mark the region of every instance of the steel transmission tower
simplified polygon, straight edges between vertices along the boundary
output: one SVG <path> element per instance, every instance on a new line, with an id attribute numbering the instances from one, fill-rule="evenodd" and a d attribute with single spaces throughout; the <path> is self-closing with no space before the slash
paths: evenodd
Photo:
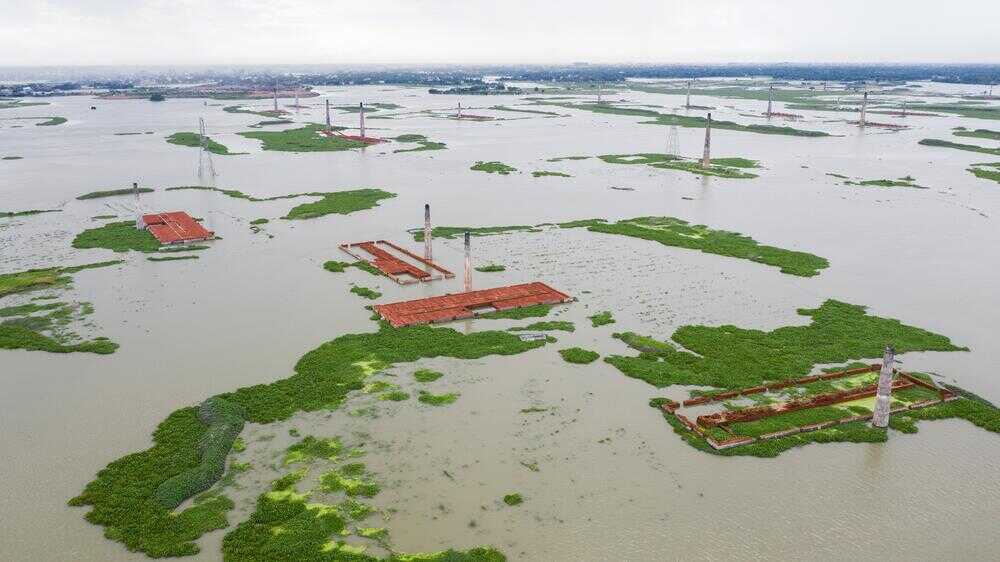
<path id="1" fill-rule="evenodd" d="M 670 125 L 667 132 L 666 149 L 665 155 L 669 156 L 680 157 L 679 138 L 678 129 L 676 125 Z"/>
<path id="2" fill-rule="evenodd" d="M 199 118 L 199 134 L 200 138 L 199 165 L 198 173 L 199 179 L 203 179 L 207 176 L 213 180 L 216 175 L 212 158 L 207 144 L 208 140 L 205 123 L 203 118 Z"/>

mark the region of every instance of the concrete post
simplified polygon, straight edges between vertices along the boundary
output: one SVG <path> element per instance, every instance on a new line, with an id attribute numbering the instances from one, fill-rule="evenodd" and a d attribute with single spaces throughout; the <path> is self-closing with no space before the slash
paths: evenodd
<path id="1" fill-rule="evenodd" d="M 330 104 L 329 99 L 325 99 L 326 119 L 326 129 L 328 132 L 332 130 L 330 112 Z"/>
<path id="2" fill-rule="evenodd" d="M 471 244 L 471 236 L 469 232 L 465 232 L 464 238 L 465 254 L 464 291 L 468 292 L 472 290 L 472 267 Z"/>
<path id="3" fill-rule="evenodd" d="M 863 95 L 863 101 L 860 113 L 859 126 L 863 128 L 866 126 L 866 109 L 868 98 L 868 93 L 866 90 Z"/>
<path id="4" fill-rule="evenodd" d="M 772 115 L 772 103 L 773 85 L 770 85 L 768 92 L 768 99 L 767 110 L 766 114 L 769 119 Z"/>
<path id="5" fill-rule="evenodd" d="M 365 113 L 364 109 L 363 102 L 359 103 L 360 112 L 359 110 L 360 130 L 360 134 L 361 138 L 365 138 L 366 134 L 365 133 L 365 118 L 364 113 Z"/>
<path id="6" fill-rule="evenodd" d="M 133 182 L 133 190 L 135 209 L 136 217 L 135 222 L 135 226 L 137 230 L 143 230 L 145 226 L 142 220 L 142 213 L 140 205 L 140 196 L 137 182 Z"/>
<path id="7" fill-rule="evenodd" d="M 461 103 L 459 100 L 457 108 L 457 118 L 460 119 L 462 118 L 462 110 Z"/>
<path id="8" fill-rule="evenodd" d="M 432 230 L 430 212 L 430 205 L 425 203 L 424 239 L 424 258 L 429 261 L 433 259 L 432 254 Z"/>
<path id="9" fill-rule="evenodd" d="M 274 110 L 275 112 L 279 111 L 278 105 L 277 86 L 275 85 L 273 89 L 273 100 Z"/>
<path id="10" fill-rule="evenodd" d="M 710 150 L 710 139 L 712 118 L 710 112 L 707 117 L 707 122 L 705 132 L 705 140 L 703 157 L 701 163 L 701 168 L 707 168 L 711 165 Z"/>
<path id="11" fill-rule="evenodd" d="M 691 82 L 690 79 L 687 83 L 687 92 L 685 108 L 690 108 L 691 104 Z"/>
<path id="12" fill-rule="evenodd" d="M 882 366 L 880 372 L 877 389 L 874 413 L 872 419 L 872 426 L 882 428 L 888 427 L 889 419 L 891 393 L 894 359 L 894 349 L 891 345 L 885 347 Z"/>

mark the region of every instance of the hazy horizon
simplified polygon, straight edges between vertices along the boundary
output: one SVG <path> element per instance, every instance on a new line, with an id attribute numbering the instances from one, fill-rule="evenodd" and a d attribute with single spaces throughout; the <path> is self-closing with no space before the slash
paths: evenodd
<path id="1" fill-rule="evenodd" d="M 603 4 L 559 0 L 545 4 L 515 0 L 499 3 L 462 3 L 446 0 L 417 2 L 383 1 L 376 10 L 357 4 L 335 5 L 314 0 L 267 0 L 249 6 L 228 0 L 207 4 L 190 0 L 127 2 L 120 0 L 34 0 L 7 7 L 0 28 L 0 50 L 19 54 L 16 60 L 5 60 L 3 66 L 173 66 L 309 64 L 466 65 L 591 63 L 596 64 L 744 64 L 748 63 L 885 64 L 986 64 L 1000 62 L 1000 44 L 995 37 L 995 23 L 1000 17 L 1000 3 L 983 0 L 964 0 L 947 10 L 915 11 L 912 3 L 890 0 L 873 5 L 862 0 L 805 6 L 765 0 L 751 4 L 729 0 L 711 2 L 632 0 L 617 3 L 612 11 Z"/>

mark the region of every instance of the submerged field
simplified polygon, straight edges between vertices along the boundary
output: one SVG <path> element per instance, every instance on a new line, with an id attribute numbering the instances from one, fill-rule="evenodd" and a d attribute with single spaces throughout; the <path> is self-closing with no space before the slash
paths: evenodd
<path id="1" fill-rule="evenodd" d="M 992 325 L 1000 323 L 994 272 L 1000 270 L 996 164 L 985 158 L 995 140 L 983 123 L 994 102 L 971 103 L 972 86 L 929 83 L 872 86 L 871 114 L 909 128 L 894 133 L 851 125 L 860 95 L 845 84 L 776 85 L 773 117 L 765 117 L 766 81 L 694 84 L 689 108 L 684 83 L 629 82 L 595 85 L 540 84 L 531 94 L 491 96 L 475 110 L 492 120 L 450 119 L 459 98 L 405 85 L 316 87 L 318 102 L 262 99 L 241 107 L 181 98 L 167 103 L 53 95 L 49 113 L 67 116 L 59 127 L 34 127 L 43 119 L 1 121 L 0 153 L 25 156 L 3 164 L 0 279 L 0 421 L 8 454 L 2 464 L 8 540 L 0 541 L 0 559 L 135 560 L 157 557 L 211 560 L 428 561 L 723 559 L 751 551 L 758 558 L 974 559 L 994 549 L 995 458 L 1000 448 Z M 888 431 L 857 421 L 718 451 L 661 409 L 668 402 L 879 361 L 886 344 L 895 345 L 902 368 L 960 395 L 956 401 L 892 415 Z M 378 305 L 463 292 L 464 232 L 471 236 L 473 290 L 540 281 L 572 298 L 569 303 L 493 310 L 447 324 L 391 328 L 373 311 Z M 402 285 L 339 249 L 342 243 L 385 240 L 423 257 L 423 205 L 431 205 L 433 261 L 456 277 Z M 141 212 L 185 211 L 218 235 L 212 242 L 166 249 L 135 225 L 131 182 L 139 182 Z M 733 435 L 754 436 L 870 412 L 872 398 L 727 426 Z M 163 141 L 204 116 L 232 158 L 216 158 L 214 172 L 198 168 L 198 154 Z M 721 412 L 872 384 L 872 374 L 717 402 Z M 381 143 L 367 144 L 324 130 L 324 97 L 337 109 L 334 124 L 355 126 L 360 100 Z M 856 507 L 873 501 L 896 506 L 879 542 Z M 700 165 L 708 107 L 712 113 L 712 160 Z M 894 395 L 896 405 L 922 400 L 928 393 L 911 387 Z M 11 117 L 35 115 L 6 100 Z M 188 132 L 181 146 L 201 147 L 199 135 Z M 897 495 L 900 474 L 918 484 Z"/>

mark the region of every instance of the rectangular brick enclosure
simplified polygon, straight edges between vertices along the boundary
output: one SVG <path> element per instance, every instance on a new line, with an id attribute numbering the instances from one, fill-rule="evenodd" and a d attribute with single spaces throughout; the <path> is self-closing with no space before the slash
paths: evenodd
<path id="1" fill-rule="evenodd" d="M 394 327 L 433 323 L 474 317 L 489 312 L 519 308 L 539 304 L 555 304 L 569 302 L 573 299 L 565 294 L 552 288 L 541 282 L 529 283 L 447 295 L 373 306 L 374 310 Z"/>
<path id="2" fill-rule="evenodd" d="M 181 211 L 142 215 L 142 222 L 148 231 L 162 244 L 171 244 L 187 242 L 208 240 L 214 238 L 214 232 L 206 229 L 186 213 Z"/>
<path id="3" fill-rule="evenodd" d="M 357 260 L 365 261 L 381 271 L 397 283 L 404 284 L 454 278 L 454 274 L 433 262 L 422 257 L 386 240 L 371 241 L 341 244 L 339 248 Z"/>

